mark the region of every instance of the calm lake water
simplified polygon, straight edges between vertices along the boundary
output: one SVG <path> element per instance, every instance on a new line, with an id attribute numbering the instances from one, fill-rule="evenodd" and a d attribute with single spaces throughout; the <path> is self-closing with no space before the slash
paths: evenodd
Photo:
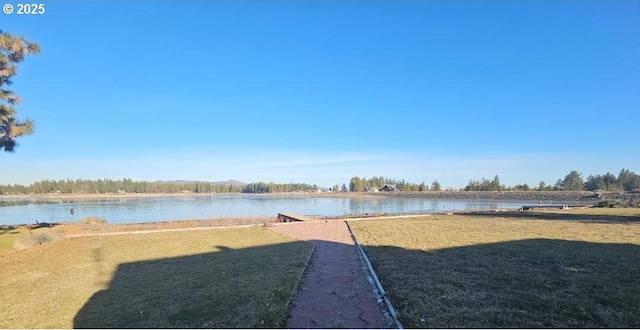
<path id="1" fill-rule="evenodd" d="M 59 222 L 82 219 L 89 216 L 105 218 L 110 223 L 152 222 L 156 221 L 202 219 L 257 216 L 262 217 L 274 217 L 280 212 L 290 212 L 306 215 L 337 216 L 347 214 L 382 213 L 435 212 L 449 210 L 480 210 L 496 208 L 518 208 L 523 205 L 535 205 L 541 202 L 473 200 L 442 200 L 418 198 L 369 197 L 365 198 L 317 197 L 286 195 L 264 195 L 235 194 L 229 195 L 146 197 L 136 198 L 132 197 L 95 200 L 76 200 L 60 201 L 28 199 L 8 199 L 0 200 L 0 224 L 20 224 L 40 222 Z M 568 202 L 554 201 L 554 205 L 561 204 L 572 204 Z M 74 208 L 73 218 L 69 211 Z"/>

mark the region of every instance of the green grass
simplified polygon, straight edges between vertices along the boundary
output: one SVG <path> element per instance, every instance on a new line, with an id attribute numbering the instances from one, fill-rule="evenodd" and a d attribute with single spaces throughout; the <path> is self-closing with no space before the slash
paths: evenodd
<path id="1" fill-rule="evenodd" d="M 142 328 L 233 328 L 284 327 L 290 296 L 311 249 L 311 244 L 298 241 L 261 228 L 228 228 L 210 230 L 110 236 L 86 237 L 67 239 L 21 251 L 0 251 L 0 328 L 69 328 L 73 327 Z"/>
<path id="2" fill-rule="evenodd" d="M 350 224 L 369 257 L 405 327 L 411 328 L 514 327 L 640 327 L 640 209 L 588 209 L 536 212 L 467 214 L 463 215 L 435 215 L 422 218 L 356 221 Z"/>

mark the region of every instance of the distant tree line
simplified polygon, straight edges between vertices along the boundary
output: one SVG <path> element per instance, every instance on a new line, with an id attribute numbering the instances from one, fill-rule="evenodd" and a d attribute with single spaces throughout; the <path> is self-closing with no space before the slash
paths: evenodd
<path id="1" fill-rule="evenodd" d="M 505 186 L 501 184 L 498 176 L 496 175 L 493 180 L 490 180 L 483 178 L 482 181 L 478 181 L 470 180 L 466 187 L 465 186 L 464 191 L 503 191 L 508 189 Z"/>
<path id="2" fill-rule="evenodd" d="M 525 183 L 507 187 L 500 183 L 500 178 L 496 175 L 493 180 L 490 180 L 483 178 L 482 181 L 478 181 L 470 180 L 463 190 L 466 191 L 552 191 L 557 189 L 550 185 L 547 185 L 544 181 L 540 181 L 537 187 L 532 187 Z"/>
<path id="3" fill-rule="evenodd" d="M 284 184 L 259 182 L 239 185 L 214 184 L 206 182 L 177 183 L 163 182 L 134 181 L 130 179 L 114 180 L 109 179 L 89 180 L 77 179 L 79 180 L 42 180 L 27 186 L 17 184 L 11 185 L 0 185 L 0 194 L 35 194 L 58 193 L 66 194 L 73 193 L 101 194 L 106 193 L 179 193 L 183 192 L 204 193 L 275 193 L 319 191 L 319 186 L 302 183 L 288 183 Z M 501 183 L 497 175 L 491 180 L 483 178 L 480 182 L 472 180 L 461 190 L 468 191 L 558 191 L 562 190 L 581 191 L 594 191 L 598 190 L 609 191 L 630 191 L 640 189 L 640 175 L 626 169 L 622 169 L 617 176 L 608 172 L 603 175 L 590 175 L 584 180 L 578 171 L 572 171 L 563 178 L 558 180 L 554 186 L 549 185 L 542 181 L 535 187 L 531 187 L 527 184 L 519 184 L 512 187 L 507 187 Z M 362 192 L 380 189 L 386 185 L 392 185 L 401 191 L 441 191 L 441 184 L 435 179 L 429 187 L 424 181 L 420 183 L 411 183 L 404 180 L 389 179 L 382 176 L 375 176 L 369 179 L 355 176 L 351 178 L 349 184 L 335 185 L 329 190 L 336 192 Z"/>
<path id="4" fill-rule="evenodd" d="M 603 175 L 589 175 L 584 182 L 582 178 L 582 174 L 576 171 L 572 171 L 566 175 L 564 179 L 559 179 L 556 183 L 555 187 L 559 190 L 583 190 L 594 191 L 598 190 L 611 191 L 632 191 L 640 188 L 640 175 L 637 174 L 627 169 L 622 169 L 619 173 L 617 177 L 613 174 L 608 172 Z"/>
<path id="5" fill-rule="evenodd" d="M 351 178 L 348 189 L 348 191 L 355 192 L 365 192 L 383 188 L 386 185 L 391 185 L 395 186 L 397 190 L 404 191 L 441 191 L 441 186 L 436 179 L 434 180 L 430 188 L 424 181 L 418 184 L 419 183 L 412 183 L 408 182 L 403 179 L 400 180 L 384 178 L 383 176 L 375 176 L 369 179 L 365 177 L 360 178 L 356 176 Z M 346 185 L 343 185 L 342 191 L 346 191 Z M 337 191 L 338 184 L 332 190 Z"/>
<path id="6" fill-rule="evenodd" d="M 576 171 L 572 171 L 563 178 L 558 180 L 555 185 L 548 184 L 541 180 L 537 186 L 532 187 L 525 183 L 507 187 L 501 183 L 498 174 L 492 179 L 472 180 L 461 190 L 466 191 L 564 191 L 568 190 L 573 191 L 594 191 L 598 190 L 607 191 L 629 191 L 640 189 L 640 175 L 637 174 L 627 169 L 622 169 L 617 176 L 608 172 L 603 175 L 589 175 L 584 181 L 580 172 Z M 424 181 L 420 184 L 407 182 L 403 179 L 401 180 L 389 179 L 382 176 L 375 176 L 369 179 L 355 176 L 351 178 L 348 187 L 344 183 L 341 189 L 339 185 L 335 185 L 332 190 L 335 192 L 342 191 L 361 192 L 372 191 L 372 189 L 379 189 L 386 185 L 394 185 L 398 191 L 441 191 L 441 185 L 435 179 L 430 187 Z M 447 190 L 454 190 L 450 188 Z"/>
<path id="7" fill-rule="evenodd" d="M 130 179 L 114 180 L 110 179 L 86 180 L 81 179 L 73 180 L 68 179 L 66 180 L 44 180 L 38 181 L 28 186 L 18 185 L 0 185 L 0 194 L 27 194 L 32 193 L 36 194 L 57 193 L 69 194 L 70 193 L 89 193 L 93 194 L 112 193 L 179 193 L 183 192 L 204 193 L 223 193 L 234 192 L 238 193 L 242 190 L 242 186 L 213 184 L 205 182 L 183 183 L 136 181 Z"/>
<path id="8" fill-rule="evenodd" d="M 76 193 L 99 194 L 114 193 L 181 193 L 185 192 L 200 193 L 272 193 L 281 192 L 314 191 L 319 189 L 317 185 L 294 183 L 283 184 L 269 183 L 253 183 L 242 185 L 235 185 L 215 184 L 204 182 L 182 183 L 135 181 L 130 179 L 116 180 L 107 179 L 91 180 L 68 180 L 42 180 L 27 186 L 15 184 L 11 185 L 0 185 L 0 194 L 35 194 L 58 193 L 65 194 Z"/>
<path id="9" fill-rule="evenodd" d="M 312 185 L 301 183 L 294 183 L 282 184 L 272 183 L 259 182 L 257 183 L 250 183 L 246 185 L 242 188 L 242 193 L 281 193 L 288 192 L 311 191 L 316 191 L 319 189 L 317 185 Z"/>
<path id="10" fill-rule="evenodd" d="M 496 175 L 492 181 L 484 178 L 480 181 L 470 180 L 464 190 L 467 191 L 528 191 L 532 190 L 543 191 L 594 191 L 598 190 L 607 191 L 631 191 L 636 189 L 640 189 L 640 176 L 627 169 L 622 169 L 617 177 L 609 172 L 603 175 L 589 175 L 585 181 L 582 177 L 582 174 L 577 171 L 572 171 L 563 178 L 558 180 L 554 186 L 548 185 L 542 180 L 537 187 L 533 188 L 526 184 L 519 184 L 512 187 L 506 187 L 500 183 L 499 177 Z"/>

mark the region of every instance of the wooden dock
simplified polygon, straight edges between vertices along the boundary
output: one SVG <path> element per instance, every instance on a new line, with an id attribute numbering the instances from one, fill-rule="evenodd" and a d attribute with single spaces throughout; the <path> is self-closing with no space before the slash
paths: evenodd
<path id="1" fill-rule="evenodd" d="M 317 221 L 317 219 L 305 216 L 287 212 L 288 213 L 278 213 L 277 219 L 278 221 L 276 222 L 302 222 Z"/>

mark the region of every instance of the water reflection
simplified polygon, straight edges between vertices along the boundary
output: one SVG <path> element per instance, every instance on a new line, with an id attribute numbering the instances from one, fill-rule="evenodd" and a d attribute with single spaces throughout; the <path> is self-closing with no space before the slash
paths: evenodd
<path id="1" fill-rule="evenodd" d="M 231 195 L 182 196 L 164 197 L 139 197 L 109 199 L 44 201 L 32 199 L 0 201 L 0 224 L 14 224 L 35 223 L 35 221 L 60 222 L 69 221 L 71 217 L 69 211 L 72 207 L 76 212 L 73 216 L 76 220 L 90 216 L 106 218 L 109 223 L 144 222 L 231 217 L 265 216 L 274 217 L 280 212 L 291 212 L 307 215 L 337 216 L 346 214 L 434 212 L 452 210 L 475 210 L 505 208 L 518 208 L 524 205 L 537 205 L 538 202 L 475 200 L 438 200 L 422 198 L 369 197 L 365 198 L 313 197 L 289 195 L 256 195 L 237 194 Z"/>

